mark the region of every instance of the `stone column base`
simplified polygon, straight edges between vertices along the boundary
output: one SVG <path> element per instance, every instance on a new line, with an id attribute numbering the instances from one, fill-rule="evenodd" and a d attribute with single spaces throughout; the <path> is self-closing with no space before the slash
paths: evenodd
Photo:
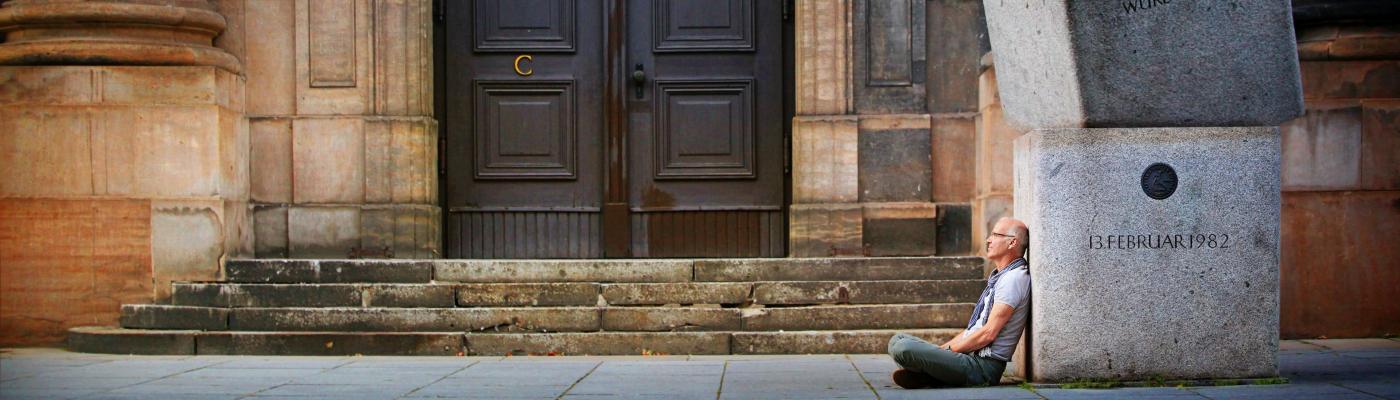
<path id="1" fill-rule="evenodd" d="M 1034 381 L 1050 382 L 1083 379 L 1137 380 L 1270 377 L 1278 374 L 1280 165 L 1279 134 L 1275 127 L 1239 128 L 1054 129 L 1033 131 L 1016 141 L 1015 214 L 1031 228 L 1032 320 L 1030 351 Z"/>
<path id="2" fill-rule="evenodd" d="M 219 68 L 204 66 L 162 67 L 99 67 L 41 66 L 33 67 L 0 67 L 0 178 L 0 294 L 0 346 L 57 344 L 71 326 L 116 324 L 120 304 L 159 300 L 169 296 L 170 281 L 219 279 L 223 259 L 251 256 L 251 232 L 248 215 L 248 126 L 243 113 L 243 78 Z"/>

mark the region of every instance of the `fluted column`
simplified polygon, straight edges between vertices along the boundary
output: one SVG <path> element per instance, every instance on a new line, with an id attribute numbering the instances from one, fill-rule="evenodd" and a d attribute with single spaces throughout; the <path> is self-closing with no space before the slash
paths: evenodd
<path id="1" fill-rule="evenodd" d="M 174 66 L 213 66 L 237 73 L 242 71 L 239 61 L 229 53 L 213 46 L 213 39 L 225 29 L 226 20 L 207 0 L 9 0 L 0 5 L 0 33 L 4 34 L 5 42 L 0 45 L 0 65 L 151 65 Z"/>

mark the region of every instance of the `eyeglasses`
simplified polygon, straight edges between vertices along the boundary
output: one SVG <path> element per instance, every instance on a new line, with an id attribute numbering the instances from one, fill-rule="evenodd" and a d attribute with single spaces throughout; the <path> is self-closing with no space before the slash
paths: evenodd
<path id="1" fill-rule="evenodd" d="M 994 235 L 1007 238 L 1013 238 L 1016 236 L 1005 234 L 999 233 L 992 231 L 994 232 L 988 232 L 992 235 Z"/>

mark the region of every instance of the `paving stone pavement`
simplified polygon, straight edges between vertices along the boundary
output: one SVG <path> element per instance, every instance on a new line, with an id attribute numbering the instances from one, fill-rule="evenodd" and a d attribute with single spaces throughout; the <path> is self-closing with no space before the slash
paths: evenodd
<path id="1" fill-rule="evenodd" d="M 965 389 L 905 390 L 893 386 L 889 374 L 897 367 L 886 355 L 558 357 L 272 357 L 248 356 L 123 356 L 73 353 L 54 349 L 0 349 L 0 399 L 300 399 L 321 398 L 354 399 L 933 399 L 1258 399 L 1322 398 L 1331 399 L 1400 399 L 1400 339 L 1349 339 L 1335 340 L 1283 341 L 1280 353 L 1281 371 L 1290 384 L 1195 387 L 1156 387 L 1097 389 L 1070 389 L 1013 385 Z"/>

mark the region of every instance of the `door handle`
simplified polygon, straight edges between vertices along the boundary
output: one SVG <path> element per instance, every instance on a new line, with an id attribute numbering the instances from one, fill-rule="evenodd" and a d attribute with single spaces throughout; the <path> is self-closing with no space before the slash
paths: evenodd
<path id="1" fill-rule="evenodd" d="M 643 86 L 646 81 L 646 74 L 642 64 L 636 64 L 635 69 L 632 73 L 631 77 L 634 84 L 635 95 L 637 99 L 641 99 L 643 96 Z"/>

